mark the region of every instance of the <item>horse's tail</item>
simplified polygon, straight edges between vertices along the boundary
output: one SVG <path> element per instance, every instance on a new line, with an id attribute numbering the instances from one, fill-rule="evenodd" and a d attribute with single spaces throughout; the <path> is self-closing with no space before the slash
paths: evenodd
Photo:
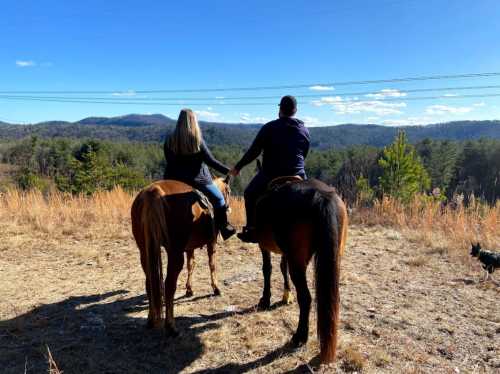
<path id="1" fill-rule="evenodd" d="M 166 208 L 161 197 L 161 190 L 157 186 L 145 191 L 144 205 L 142 211 L 142 218 L 145 242 L 146 272 L 146 276 L 150 293 L 150 311 L 155 322 L 161 320 L 162 314 L 162 303 L 164 292 L 161 251 L 161 246 L 162 242 L 168 242 L 167 233 L 166 212 Z"/>
<path id="2" fill-rule="evenodd" d="M 315 225 L 316 241 L 315 271 L 317 314 L 317 330 L 320 343 L 320 356 L 321 362 L 326 363 L 334 360 L 336 352 L 340 297 L 339 296 L 340 260 L 344 243 L 347 220 L 347 215 L 345 207 L 339 198 L 333 194 L 329 196 L 322 196 L 319 200 Z"/>

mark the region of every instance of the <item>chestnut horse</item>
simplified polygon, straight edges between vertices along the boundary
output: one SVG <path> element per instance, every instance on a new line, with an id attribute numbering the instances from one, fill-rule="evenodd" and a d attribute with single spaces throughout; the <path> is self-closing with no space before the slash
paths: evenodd
<path id="1" fill-rule="evenodd" d="M 297 298 L 300 310 L 298 327 L 292 338 L 292 344 L 299 347 L 308 341 L 309 319 L 311 296 L 307 284 L 306 271 L 311 258 L 315 255 L 315 278 L 317 313 L 317 331 L 320 343 L 320 357 L 322 364 L 334 361 L 336 349 L 340 302 L 339 293 L 340 261 L 346 241 L 348 221 L 346 207 L 333 188 L 315 179 L 304 181 L 291 181 L 275 184 L 257 201 L 256 212 L 258 237 L 263 259 L 264 286 L 263 295 L 259 303 L 260 308 L 269 308 L 271 293 L 270 285 L 271 271 L 271 251 L 282 255 L 281 269 L 285 279 L 285 291 L 283 299 L 287 303 L 289 299 L 289 291 L 287 267 L 297 292 Z"/>
<path id="2" fill-rule="evenodd" d="M 166 304 L 165 329 L 167 336 L 177 336 L 175 327 L 173 309 L 173 302 L 179 274 L 183 269 L 185 251 L 188 259 L 187 297 L 192 295 L 191 280 L 194 264 L 194 250 L 207 244 L 212 287 L 215 295 L 221 295 L 217 284 L 215 262 L 215 248 L 218 234 L 215 223 L 209 210 L 200 204 L 198 196 L 192 187 L 182 182 L 173 180 L 162 180 L 153 183 L 139 192 L 132 205 L 131 212 L 133 234 L 140 252 L 141 264 L 146 277 L 146 289 L 149 305 L 149 310 L 147 323 L 149 327 L 159 327 L 162 319 L 162 299 Z M 220 178 L 215 178 L 214 182 L 228 201 L 230 190 L 228 182 Z M 161 253 L 161 245 L 166 249 L 168 259 L 166 280 L 163 288 L 163 277 Z"/>

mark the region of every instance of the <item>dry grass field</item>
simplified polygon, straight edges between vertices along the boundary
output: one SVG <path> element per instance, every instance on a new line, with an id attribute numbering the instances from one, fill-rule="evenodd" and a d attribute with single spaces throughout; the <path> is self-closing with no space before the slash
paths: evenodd
<path id="1" fill-rule="evenodd" d="M 500 247 L 500 208 L 437 212 L 436 206 L 416 207 L 406 211 L 390 202 L 354 213 L 342 265 L 340 346 L 337 362 L 329 367 L 318 367 L 315 315 L 312 311 L 310 339 L 306 347 L 293 351 L 286 346 L 298 321 L 298 305 L 281 305 L 282 282 L 278 257 L 273 256 L 273 308 L 269 311 L 255 310 L 262 289 L 261 258 L 256 245 L 242 245 L 236 238 L 219 245 L 217 254 L 218 276 L 223 296 L 212 298 L 206 252 L 199 249 L 193 285 L 195 296 L 183 298 L 186 271 L 181 274 L 176 297 L 175 312 L 181 336 L 174 340 L 165 340 L 160 332 L 145 329 L 147 306 L 144 294 L 144 276 L 140 267 L 138 252 L 130 232 L 129 208 L 132 196 L 120 190 L 78 198 L 55 194 L 47 198 L 35 193 L 8 192 L 0 198 L 0 373 L 170 373 L 317 372 L 334 373 L 355 372 L 378 373 L 500 373 L 500 287 L 497 281 L 480 282 L 483 275 L 479 264 L 468 257 L 467 240 L 478 238 L 492 246 Z M 233 202 L 232 221 L 242 223 L 241 200 Z"/>

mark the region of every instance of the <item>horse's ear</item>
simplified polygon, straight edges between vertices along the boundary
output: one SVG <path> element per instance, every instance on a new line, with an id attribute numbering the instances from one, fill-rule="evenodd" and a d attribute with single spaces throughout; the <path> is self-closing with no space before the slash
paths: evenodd
<path id="1" fill-rule="evenodd" d="M 231 180 L 231 175 L 230 174 L 226 175 L 226 176 L 224 180 L 224 183 L 228 185 L 230 184 Z"/>

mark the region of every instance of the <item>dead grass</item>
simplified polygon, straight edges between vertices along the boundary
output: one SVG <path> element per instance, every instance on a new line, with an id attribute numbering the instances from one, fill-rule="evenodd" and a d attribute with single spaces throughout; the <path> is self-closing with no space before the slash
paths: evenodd
<path id="1" fill-rule="evenodd" d="M 118 187 L 110 191 L 98 192 L 91 196 L 81 195 L 76 196 L 55 191 L 50 192 L 46 195 L 36 190 L 26 192 L 15 189 L 10 189 L 0 196 L 0 217 L 2 221 L 14 224 L 18 227 L 27 227 L 38 232 L 57 237 L 98 238 L 115 237 L 122 238 L 128 236 L 128 228 L 130 224 L 130 208 L 135 195 Z M 243 199 L 239 197 L 232 197 L 230 204 L 230 219 L 236 226 L 242 226 L 245 221 L 245 212 Z"/>
<path id="2" fill-rule="evenodd" d="M 419 255 L 421 256 L 411 258 L 405 262 L 407 265 L 415 267 L 419 267 L 424 265 L 428 263 L 430 259 L 430 257 L 425 255 Z"/>
<path id="3" fill-rule="evenodd" d="M 344 371 L 349 373 L 352 372 L 361 372 L 366 365 L 366 358 L 360 353 L 358 348 L 350 346 L 345 349 L 341 351 L 338 358 L 342 361 L 340 366 Z"/>
<path id="4" fill-rule="evenodd" d="M 48 346 L 46 346 L 47 350 L 47 354 L 48 366 L 49 366 L 48 371 L 49 374 L 62 374 L 63 372 L 59 370 L 58 366 L 57 365 Z"/>
<path id="5" fill-rule="evenodd" d="M 412 203 L 405 205 L 396 200 L 385 197 L 382 201 L 375 201 L 374 206 L 369 208 L 363 207 L 356 208 L 353 217 L 353 221 L 364 225 L 380 225 L 386 227 L 393 227 L 404 232 L 407 237 L 422 244 L 428 248 L 438 251 L 445 250 L 461 256 L 467 255 L 470 248 L 470 243 L 478 241 L 486 248 L 497 248 L 500 238 L 500 201 L 493 208 L 472 198 L 469 206 L 464 206 L 462 202 L 453 207 L 449 206 L 444 207 L 438 202 L 416 197 Z M 396 240 L 398 236 L 389 238 Z"/>

